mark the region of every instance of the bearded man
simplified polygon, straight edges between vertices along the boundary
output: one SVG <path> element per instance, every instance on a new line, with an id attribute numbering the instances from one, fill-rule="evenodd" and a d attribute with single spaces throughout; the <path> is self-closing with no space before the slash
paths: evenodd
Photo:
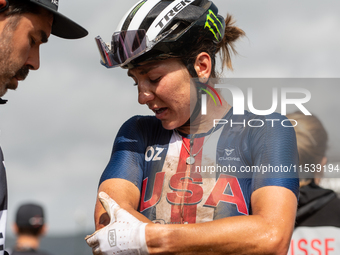
<path id="1" fill-rule="evenodd" d="M 74 39 L 81 38 L 89 34 L 85 29 L 73 21 L 58 12 L 59 0 L 0 0 L 0 98 L 10 89 L 14 90 L 18 87 L 18 83 L 26 78 L 30 70 L 38 70 L 40 65 L 39 54 L 39 48 L 41 44 L 47 43 L 50 34 L 67 39 Z M 0 147 L 0 255 L 7 254 L 4 250 L 5 231 L 6 227 L 7 209 L 7 183 L 3 155 Z M 0 99 L 0 104 L 6 103 L 6 100 Z"/>

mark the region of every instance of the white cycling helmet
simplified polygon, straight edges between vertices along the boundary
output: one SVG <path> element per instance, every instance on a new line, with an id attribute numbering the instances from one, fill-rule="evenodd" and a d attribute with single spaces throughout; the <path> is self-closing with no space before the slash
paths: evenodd
<path id="1" fill-rule="evenodd" d="M 211 1 L 207 0 L 141 0 L 129 10 L 122 19 L 112 37 L 111 45 L 106 44 L 99 36 L 95 38 L 102 58 L 101 64 L 109 68 L 116 67 L 131 68 L 136 66 L 142 62 L 154 59 L 164 59 L 172 56 L 181 57 L 185 56 L 190 50 L 194 44 L 198 44 L 203 40 L 210 39 L 217 44 L 223 39 L 225 27 L 224 18 L 218 14 L 218 9 Z"/>

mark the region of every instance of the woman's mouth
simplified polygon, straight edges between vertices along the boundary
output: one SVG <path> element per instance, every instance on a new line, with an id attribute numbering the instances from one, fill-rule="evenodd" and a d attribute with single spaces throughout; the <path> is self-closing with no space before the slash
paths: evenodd
<path id="1" fill-rule="evenodd" d="M 156 114 L 160 114 L 166 110 L 168 108 L 156 108 L 158 109 L 154 109 L 154 111 Z"/>
<path id="2" fill-rule="evenodd" d="M 166 113 L 168 109 L 167 107 L 162 107 L 164 108 L 157 108 L 153 109 L 154 113 L 155 111 L 156 117 L 160 119 L 160 118 L 164 117 L 164 116 Z"/>

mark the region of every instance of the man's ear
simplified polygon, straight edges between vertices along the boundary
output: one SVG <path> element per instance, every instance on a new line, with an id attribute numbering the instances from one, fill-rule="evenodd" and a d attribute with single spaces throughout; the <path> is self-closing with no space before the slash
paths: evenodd
<path id="1" fill-rule="evenodd" d="M 48 228 L 46 224 L 44 224 L 42 228 L 41 235 L 45 235 L 47 232 Z"/>
<path id="2" fill-rule="evenodd" d="M 8 0 L 0 0 L 0 13 L 6 11 L 8 8 L 9 4 Z"/>
<path id="3" fill-rule="evenodd" d="M 194 65 L 195 70 L 202 83 L 206 83 L 210 76 L 211 72 L 212 65 L 210 56 L 209 54 L 205 52 L 201 52 L 201 53 L 197 55 Z"/>
<path id="4" fill-rule="evenodd" d="M 12 227 L 12 231 L 15 232 L 13 233 L 17 235 L 19 231 L 19 229 L 16 223 L 13 223 Z"/>

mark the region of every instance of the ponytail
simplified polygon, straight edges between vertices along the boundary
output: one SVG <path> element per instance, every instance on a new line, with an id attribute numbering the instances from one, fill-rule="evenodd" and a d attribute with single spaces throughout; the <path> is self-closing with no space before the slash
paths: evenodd
<path id="1" fill-rule="evenodd" d="M 232 16 L 228 14 L 225 20 L 225 29 L 224 36 L 220 42 L 216 44 L 208 37 L 202 37 L 199 42 L 194 43 L 191 47 L 190 51 L 180 58 L 183 63 L 187 68 L 189 72 L 192 77 L 197 77 L 196 71 L 193 66 L 195 62 L 197 55 L 202 52 L 206 52 L 210 55 L 212 63 L 212 69 L 210 78 L 217 78 L 217 73 L 215 69 L 216 63 L 216 53 L 220 53 L 221 59 L 223 64 L 222 68 L 222 72 L 225 64 L 228 69 L 232 70 L 231 55 L 233 54 L 237 54 L 234 44 L 240 37 L 245 35 L 245 32 L 241 29 L 235 26 L 234 25 L 235 21 L 233 20 Z"/>
<path id="2" fill-rule="evenodd" d="M 228 69 L 233 70 L 232 66 L 231 59 L 232 54 L 236 55 L 237 53 L 236 49 L 235 48 L 235 42 L 241 37 L 245 35 L 245 32 L 241 29 L 235 26 L 234 27 L 235 22 L 232 16 L 228 14 L 227 13 L 227 17 L 225 20 L 225 31 L 223 39 L 217 44 L 217 52 L 219 52 L 221 56 L 221 59 L 223 64 L 222 68 L 223 70 L 224 65 L 226 65 Z"/>

